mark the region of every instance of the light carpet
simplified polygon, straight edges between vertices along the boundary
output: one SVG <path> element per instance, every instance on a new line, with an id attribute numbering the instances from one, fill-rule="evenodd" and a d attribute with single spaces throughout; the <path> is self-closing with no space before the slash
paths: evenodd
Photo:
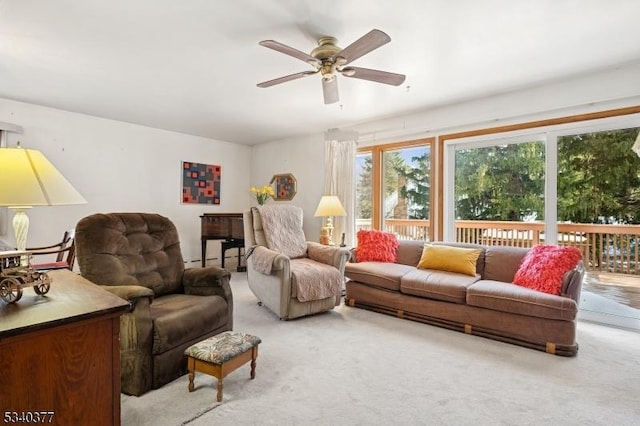
<path id="1" fill-rule="evenodd" d="M 578 325 L 579 350 L 577 357 L 567 358 L 342 305 L 328 313 L 290 321 L 281 321 L 258 302 L 247 286 L 246 273 L 233 273 L 231 281 L 234 297 L 234 329 L 261 337 L 255 380 L 249 380 L 250 368 L 247 364 L 224 378 L 224 401 L 216 403 L 216 378 L 196 373 L 195 392 L 188 392 L 186 375 L 163 387 L 139 397 L 122 395 L 122 425 L 129 425 L 363 425 L 386 424 L 409 425 L 640 425 L 640 333 L 581 321 Z"/>

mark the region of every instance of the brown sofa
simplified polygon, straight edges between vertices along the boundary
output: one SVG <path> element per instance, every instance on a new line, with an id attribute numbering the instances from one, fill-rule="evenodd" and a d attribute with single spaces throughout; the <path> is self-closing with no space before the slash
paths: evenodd
<path id="1" fill-rule="evenodd" d="M 482 249 L 476 264 L 476 276 L 417 268 L 425 243 L 421 241 L 400 241 L 396 263 L 373 262 L 349 262 L 345 268 L 345 276 L 349 279 L 346 284 L 345 304 L 460 331 L 565 356 L 573 356 L 577 354 L 576 331 L 576 319 L 584 269 L 582 263 L 564 275 L 561 296 L 554 295 L 526 288 L 512 283 L 515 274 L 528 249 L 502 246 L 486 246 L 452 243 L 431 243 Z"/>
<path id="2" fill-rule="evenodd" d="M 157 388 L 177 378 L 186 372 L 185 348 L 206 338 L 233 328 L 233 298 L 229 283 L 230 273 L 224 269 L 213 267 L 185 269 L 177 229 L 168 218 L 152 213 L 112 213 L 91 215 L 80 220 L 76 228 L 77 258 L 82 276 L 131 303 L 131 312 L 120 316 L 121 378 L 122 392 L 132 395 L 140 395 L 149 390 Z"/>

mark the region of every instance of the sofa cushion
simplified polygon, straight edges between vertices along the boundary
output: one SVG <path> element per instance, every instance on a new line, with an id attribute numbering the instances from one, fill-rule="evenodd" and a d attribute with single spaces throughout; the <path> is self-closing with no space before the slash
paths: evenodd
<path id="1" fill-rule="evenodd" d="M 475 276 L 477 261 L 482 249 L 476 249 L 446 246 L 434 246 L 430 244 L 425 244 L 423 250 L 418 266 L 419 269 L 431 269 L 458 273 L 471 276 Z"/>
<path id="2" fill-rule="evenodd" d="M 510 283 L 512 282 L 522 260 L 529 251 L 529 248 L 502 246 L 487 246 L 485 250 L 485 262 L 483 279 L 499 281 Z"/>
<path id="3" fill-rule="evenodd" d="M 433 299 L 465 304 L 466 298 L 466 292 L 468 287 L 480 279 L 479 275 L 472 276 L 463 274 L 445 271 L 435 270 L 414 269 L 402 277 L 400 281 L 400 291 L 403 293 Z"/>
<path id="4" fill-rule="evenodd" d="M 359 263 L 347 263 L 345 267 L 345 276 L 350 279 L 355 281 L 374 286 L 396 291 L 400 291 L 400 280 L 402 276 L 411 271 L 415 270 L 415 267 L 401 264 L 378 262 L 363 262 Z"/>
<path id="5" fill-rule="evenodd" d="M 575 320 L 578 309 L 575 301 L 567 297 L 558 296 L 526 288 L 515 284 L 489 280 L 481 280 L 468 287 L 466 301 L 468 305 L 499 311 L 548 319 L 565 320 Z"/>
<path id="6" fill-rule="evenodd" d="M 530 250 L 523 259 L 521 264 L 514 277 L 513 283 L 532 289 L 537 290 L 556 295 L 560 295 L 562 290 L 563 277 L 567 272 L 576 267 L 582 258 L 581 252 L 578 248 L 570 246 L 544 245 L 537 245 Z"/>
<path id="7" fill-rule="evenodd" d="M 395 235 L 391 233 L 375 230 L 361 230 L 357 232 L 357 238 L 356 261 L 359 262 L 369 261 L 390 262 L 396 262 L 397 258 L 398 241 Z"/>
<path id="8" fill-rule="evenodd" d="M 418 264 L 421 257 L 425 242 L 426 241 L 406 240 L 401 240 L 398 247 L 397 254 L 397 263 L 399 263 L 412 266 L 417 267 Z"/>
<path id="9" fill-rule="evenodd" d="M 178 294 L 173 294 L 154 299 L 150 307 L 150 312 L 153 323 L 153 354 L 160 354 L 208 333 L 225 324 L 228 320 L 228 308 L 227 303 L 221 296 L 201 296 Z"/>

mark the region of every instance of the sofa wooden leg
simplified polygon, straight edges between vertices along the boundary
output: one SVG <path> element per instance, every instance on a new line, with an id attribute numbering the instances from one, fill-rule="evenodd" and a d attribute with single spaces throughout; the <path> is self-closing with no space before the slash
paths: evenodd
<path id="1" fill-rule="evenodd" d="M 550 354 L 554 354 L 555 356 L 556 351 L 556 347 L 555 343 L 549 342 L 547 342 L 546 345 L 546 352 Z"/>

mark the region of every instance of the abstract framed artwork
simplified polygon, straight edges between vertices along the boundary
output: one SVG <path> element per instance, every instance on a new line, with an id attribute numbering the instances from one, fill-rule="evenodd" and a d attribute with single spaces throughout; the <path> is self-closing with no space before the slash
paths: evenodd
<path id="1" fill-rule="evenodd" d="M 275 189 L 274 187 L 275 194 L 272 198 L 276 201 L 284 201 L 293 199 L 297 192 L 297 182 L 295 177 L 291 173 L 281 174 L 273 175 L 272 179 L 269 184 L 275 184 Z"/>
<path id="2" fill-rule="evenodd" d="M 217 165 L 212 165 L 190 162 L 182 162 L 182 190 L 181 203 L 186 204 L 220 204 L 221 166 Z"/>

